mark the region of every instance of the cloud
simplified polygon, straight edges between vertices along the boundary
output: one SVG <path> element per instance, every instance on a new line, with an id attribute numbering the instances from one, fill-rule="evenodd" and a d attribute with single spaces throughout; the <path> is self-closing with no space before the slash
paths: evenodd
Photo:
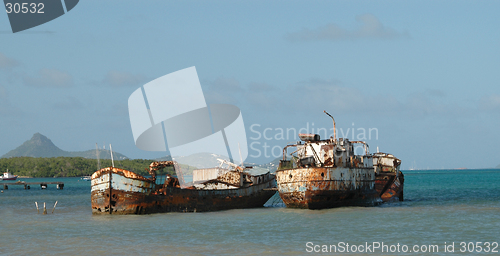
<path id="1" fill-rule="evenodd" d="M 291 99 L 291 104 L 297 104 L 302 105 L 301 109 L 304 109 L 311 105 L 319 104 L 325 108 L 335 109 L 339 111 L 351 111 L 363 107 L 364 101 L 365 103 L 364 96 L 358 89 L 342 86 L 340 81 L 336 80 L 331 80 L 311 79 L 308 81 L 303 81 L 292 85 L 286 90 L 288 94 L 286 98 Z"/>
<path id="2" fill-rule="evenodd" d="M 262 83 L 251 83 L 245 87 L 244 97 L 245 97 L 244 101 L 249 105 L 258 110 L 267 112 L 271 109 L 276 108 L 282 106 L 278 105 L 280 101 L 276 99 L 280 92 L 278 88 L 269 84 L 260 82 Z"/>
<path id="3" fill-rule="evenodd" d="M 438 89 L 426 89 L 425 91 L 427 95 L 434 97 L 437 97 L 442 98 L 446 96 L 446 93 Z"/>
<path id="4" fill-rule="evenodd" d="M 69 97 L 63 98 L 59 98 L 58 97 L 59 101 L 52 104 L 52 108 L 55 110 L 67 110 L 82 109 L 83 107 L 83 105 L 81 101 L 77 98 L 70 96 Z"/>
<path id="5" fill-rule="evenodd" d="M 17 66 L 19 63 L 15 60 L 4 55 L 5 54 L 0 53 L 0 68 L 11 68 Z"/>
<path id="6" fill-rule="evenodd" d="M 142 75 L 136 74 L 132 74 L 127 72 L 113 71 L 109 71 L 105 76 L 103 80 L 104 83 L 113 87 L 119 87 L 134 86 L 136 87 L 141 85 L 147 82 L 145 77 Z"/>
<path id="7" fill-rule="evenodd" d="M 479 104 L 479 109 L 485 111 L 489 112 L 493 112 L 500 113 L 500 95 L 498 94 L 492 94 L 490 95 L 489 95 L 481 97 Z"/>
<path id="8" fill-rule="evenodd" d="M 289 110 L 296 111 L 307 111 L 317 106 L 321 108 L 335 109 L 339 111 L 353 111 L 364 108 L 366 101 L 365 96 L 358 89 L 341 86 L 341 82 L 337 80 L 330 80 L 312 79 L 295 83 L 288 86 L 279 87 L 265 83 L 250 83 L 243 87 L 236 79 L 219 78 L 208 84 L 205 94 L 208 103 L 220 103 L 233 104 L 240 106 L 244 105 L 256 110 L 277 111 L 285 111 Z"/>
<path id="9" fill-rule="evenodd" d="M 250 83 L 248 87 L 249 90 L 252 91 L 270 92 L 275 91 L 277 88 L 273 86 L 266 83 Z"/>
<path id="10" fill-rule="evenodd" d="M 413 116 L 419 116 L 421 117 L 436 114 L 441 114 L 445 115 L 450 114 L 450 107 L 443 103 L 435 101 L 435 96 L 428 91 L 426 92 L 421 92 L 411 93 L 406 99 L 404 104 L 401 104 L 401 106 L 405 111 L 409 113 Z"/>
<path id="11" fill-rule="evenodd" d="M 210 83 L 205 93 L 206 98 L 208 103 L 220 103 L 233 104 L 243 107 L 242 104 L 251 108 L 251 109 L 271 111 L 275 110 L 279 112 L 288 110 L 297 111 L 307 111 L 315 107 L 333 109 L 350 112 L 365 108 L 366 102 L 365 96 L 358 89 L 341 86 L 341 82 L 337 80 L 331 80 L 311 79 L 307 81 L 298 82 L 288 86 L 279 87 L 265 83 L 250 83 L 246 86 L 241 86 L 239 82 L 235 79 L 218 78 L 214 82 Z"/>
<path id="12" fill-rule="evenodd" d="M 213 81 L 209 81 L 203 84 L 206 84 L 204 92 L 206 102 L 209 104 L 215 104 L 213 103 L 222 104 L 220 103 L 237 105 L 237 101 L 246 91 L 240 84 L 236 79 L 232 78 L 219 77 Z"/>
<path id="13" fill-rule="evenodd" d="M 255 109 L 264 110 L 274 107 L 276 103 L 275 96 L 278 92 L 276 87 L 265 83 L 251 83 L 246 86 L 242 86 L 238 80 L 231 78 L 220 77 L 212 81 L 206 82 L 206 84 L 204 92 L 206 100 L 208 104 L 232 104 L 241 107 L 244 105 L 250 106 Z"/>
<path id="14" fill-rule="evenodd" d="M 356 17 L 356 20 L 358 24 L 357 28 L 353 30 L 344 29 L 337 25 L 332 23 L 315 29 L 309 29 L 305 28 L 297 32 L 289 33 L 285 35 L 286 39 L 293 42 L 300 41 L 333 41 L 348 40 L 371 39 L 386 39 L 409 38 L 409 34 L 406 32 L 399 32 L 391 28 L 384 26 L 373 14 L 367 14 Z"/>
<path id="15" fill-rule="evenodd" d="M 213 82 L 212 82 L 210 86 L 212 90 L 234 93 L 242 92 L 243 90 L 239 83 L 236 79 L 232 78 L 228 78 L 220 77 Z"/>
<path id="16" fill-rule="evenodd" d="M 417 118 L 421 119 L 429 117 L 445 117 L 456 118 L 470 115 L 477 109 L 473 106 L 464 106 L 462 103 L 458 104 L 448 99 L 446 93 L 438 89 L 429 89 L 423 88 L 407 95 L 389 92 L 369 93 L 361 89 L 343 84 L 343 82 L 333 79 L 327 80 L 314 78 L 282 86 L 277 86 L 265 83 L 250 83 L 242 86 L 236 79 L 221 79 L 215 79 L 204 92 L 208 104 L 220 103 L 233 104 L 243 109 L 250 110 L 257 114 L 264 113 L 269 113 L 282 115 L 286 113 L 294 113 L 294 115 L 303 115 L 315 111 L 327 110 L 334 115 L 345 114 L 378 117 L 398 116 L 402 118 Z M 500 94 L 483 100 L 483 108 L 500 110 Z"/>
<path id="17" fill-rule="evenodd" d="M 73 84 L 73 78 L 69 73 L 55 69 L 49 69 L 43 68 L 45 69 L 41 69 L 35 77 L 31 77 L 29 76 L 24 78 L 23 81 L 25 85 L 36 87 L 57 87 L 55 88 L 71 87 Z"/>
<path id="18" fill-rule="evenodd" d="M 280 104 L 287 105 L 287 109 L 297 111 L 306 111 L 321 109 L 330 110 L 332 114 L 350 114 L 376 116 L 385 117 L 389 115 L 395 115 L 403 117 L 416 118 L 424 118 L 429 116 L 450 117 L 456 117 L 470 114 L 470 110 L 463 106 L 447 100 L 445 92 L 435 89 L 427 89 L 423 88 L 406 96 L 384 92 L 378 94 L 368 93 L 355 87 L 345 85 L 341 82 L 337 80 L 331 80 L 311 79 L 308 81 L 303 81 L 289 86 L 284 94 L 278 99 L 288 99 Z"/>

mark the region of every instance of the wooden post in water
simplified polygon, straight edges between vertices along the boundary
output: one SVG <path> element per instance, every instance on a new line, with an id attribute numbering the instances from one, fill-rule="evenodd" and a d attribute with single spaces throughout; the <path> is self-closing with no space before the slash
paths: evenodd
<path id="1" fill-rule="evenodd" d="M 35 202 L 35 203 L 37 210 L 37 214 L 39 214 L 39 208 L 37 202 Z"/>
<path id="2" fill-rule="evenodd" d="M 53 214 L 56 206 L 58 202 L 59 201 L 56 201 L 52 211 L 52 215 Z"/>
<path id="3" fill-rule="evenodd" d="M 46 215 L 47 213 L 46 204 L 44 201 L 44 205 L 43 209 L 44 207 L 43 214 Z"/>

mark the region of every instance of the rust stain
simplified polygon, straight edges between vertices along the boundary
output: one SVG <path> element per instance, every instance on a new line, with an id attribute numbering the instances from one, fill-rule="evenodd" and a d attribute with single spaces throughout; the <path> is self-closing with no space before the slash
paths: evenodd
<path id="1" fill-rule="evenodd" d="M 384 202 L 395 201 L 403 201 L 404 199 L 403 193 L 404 187 L 404 175 L 400 170 L 401 160 L 395 157 L 391 154 L 377 152 L 373 156 L 374 167 L 376 174 L 376 189 L 379 194 L 381 198 Z"/>
<path id="2" fill-rule="evenodd" d="M 156 184 L 156 171 L 169 166 L 177 167 L 177 163 L 173 161 L 152 162 L 149 169 L 152 177 L 149 179 L 126 170 L 111 167 L 102 169 L 94 173 L 92 177 L 91 205 L 93 214 L 143 214 L 165 212 L 192 212 L 213 211 L 240 208 L 262 207 L 266 201 L 276 193 L 272 188 L 276 188 L 275 176 L 269 173 L 255 176 L 241 171 L 239 167 L 201 185 L 205 190 L 193 186 L 181 188 L 179 179 L 168 175 L 163 184 Z M 233 188 L 219 189 L 209 189 L 217 182 Z"/>

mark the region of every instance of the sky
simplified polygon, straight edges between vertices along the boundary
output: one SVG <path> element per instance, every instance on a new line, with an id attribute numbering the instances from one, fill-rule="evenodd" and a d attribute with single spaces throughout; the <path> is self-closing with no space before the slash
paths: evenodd
<path id="1" fill-rule="evenodd" d="M 498 1 L 176 1 L 84 0 L 68 13 L 45 24 L 13 34 L 6 13 L 0 11 L 0 156 L 17 147 L 38 132 L 50 138 L 56 146 L 67 151 L 83 151 L 113 144 L 113 150 L 132 158 L 153 159 L 169 153 L 144 151 L 135 146 L 128 113 L 127 99 L 139 87 L 157 78 L 195 65 L 207 104 L 231 104 L 240 108 L 247 135 L 249 162 L 264 163 L 281 156 L 282 147 L 299 139 L 293 132 L 306 131 L 319 133 L 323 138 L 331 136 L 332 121 L 323 111 L 329 112 L 335 119 L 339 136 L 355 140 L 366 140 L 371 150 L 391 153 L 402 160 L 402 169 L 491 168 L 500 164 L 500 154 L 498 150 L 500 119 L 500 21 Z"/>

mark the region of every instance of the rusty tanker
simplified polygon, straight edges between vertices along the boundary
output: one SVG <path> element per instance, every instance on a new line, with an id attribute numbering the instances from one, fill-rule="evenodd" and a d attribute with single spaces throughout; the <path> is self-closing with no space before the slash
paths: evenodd
<path id="1" fill-rule="evenodd" d="M 184 184 L 182 176 L 176 177 L 168 175 L 157 177 L 157 171 L 172 165 L 177 172 L 180 173 L 178 163 L 171 161 L 151 162 L 149 169 L 150 179 L 130 171 L 114 167 L 110 167 L 99 170 L 92 175 L 91 182 L 91 205 L 93 214 L 144 214 L 166 212 L 194 212 L 213 211 L 242 208 L 263 207 L 266 201 L 276 193 L 276 184 L 274 175 L 268 172 L 260 175 L 252 175 L 244 168 L 225 161 L 227 168 L 221 167 L 193 170 L 193 181 L 181 188 L 181 184 Z"/>
<path id="2" fill-rule="evenodd" d="M 404 177 L 399 168 L 401 161 L 391 154 L 381 153 L 369 154 L 368 145 L 363 141 L 350 141 L 346 138 L 336 138 L 335 131 L 335 119 L 325 111 L 333 120 L 334 136 L 322 141 L 318 134 L 298 134 L 301 141 L 296 144 L 288 145 L 283 149 L 283 157 L 276 172 L 276 178 L 279 195 L 287 207 L 313 209 L 321 209 L 345 206 L 374 206 L 386 201 L 403 200 L 403 193 Z M 364 149 L 364 154 L 358 155 L 354 154 L 354 144 L 361 144 Z M 294 148 L 290 159 L 287 159 L 287 152 L 288 148 Z"/>

